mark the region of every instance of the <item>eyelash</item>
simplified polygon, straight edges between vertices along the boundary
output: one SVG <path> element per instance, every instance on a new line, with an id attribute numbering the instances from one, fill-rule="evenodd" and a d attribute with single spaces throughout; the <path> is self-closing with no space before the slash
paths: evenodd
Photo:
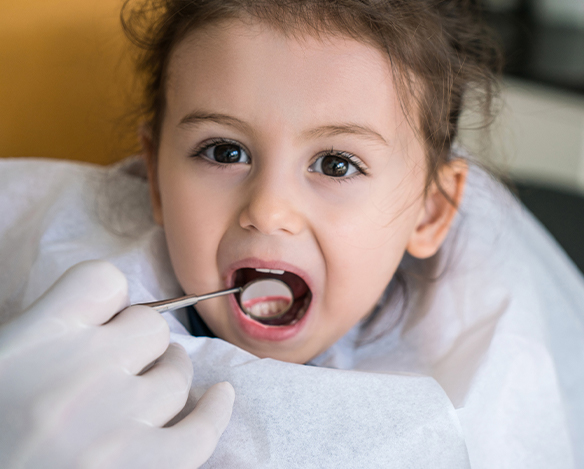
<path id="1" fill-rule="evenodd" d="M 249 155 L 250 153 L 245 147 L 238 142 L 234 140 L 223 138 L 213 138 L 204 142 L 193 150 L 190 154 L 190 158 L 196 158 L 211 166 L 220 168 L 221 169 L 229 169 L 227 168 L 233 164 L 231 163 L 223 163 L 216 161 L 211 160 L 203 155 L 204 152 L 213 147 L 223 144 L 230 144 L 241 148 Z"/>
<path id="2" fill-rule="evenodd" d="M 332 146 L 329 150 L 318 153 L 309 166 L 314 165 L 319 159 L 328 156 L 337 156 L 346 160 L 356 168 L 357 173 L 346 177 L 335 177 L 322 174 L 338 183 L 347 182 L 355 177 L 362 175 L 368 175 L 368 169 L 358 157 L 348 152 L 336 150 Z M 245 147 L 238 142 L 230 139 L 222 138 L 213 138 L 208 140 L 191 152 L 191 158 L 197 158 L 212 166 L 226 169 L 233 163 L 222 163 L 211 160 L 203 155 L 203 153 L 214 146 L 225 144 L 230 144 L 239 147 L 249 155 L 251 154 Z"/>
<path id="3" fill-rule="evenodd" d="M 346 160 L 350 163 L 357 169 L 357 173 L 353 175 L 346 177 L 337 177 L 327 176 L 330 178 L 338 182 L 345 182 L 350 180 L 361 175 L 368 176 L 368 169 L 360 159 L 356 156 L 350 153 L 343 151 L 335 150 L 332 146 L 329 150 L 321 152 L 317 154 L 310 166 L 312 166 L 319 158 L 323 158 L 327 156 L 337 156 Z"/>

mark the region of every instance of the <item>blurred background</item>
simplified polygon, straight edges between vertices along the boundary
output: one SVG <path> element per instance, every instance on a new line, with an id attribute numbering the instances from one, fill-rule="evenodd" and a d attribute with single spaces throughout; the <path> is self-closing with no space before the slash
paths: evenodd
<path id="1" fill-rule="evenodd" d="M 0 0 L 0 145 L 0 157 L 23 156 L 37 156 L 78 160 L 100 163 L 108 163 L 136 151 L 135 130 L 131 129 L 127 118 L 134 103 L 132 94 L 135 88 L 131 71 L 132 67 L 119 19 L 122 0 Z"/>
<path id="2" fill-rule="evenodd" d="M 504 50 L 505 60 L 504 79 L 499 114 L 491 130 L 489 145 L 485 145 L 484 136 L 479 132 L 463 129 L 472 127 L 472 115 L 463 117 L 460 141 L 476 153 L 486 156 L 512 178 L 516 192 L 523 202 L 556 238 L 580 269 L 584 273 L 584 0 L 476 0 L 482 5 L 486 22 L 498 35 Z"/>
<path id="3" fill-rule="evenodd" d="M 131 111 L 137 101 L 135 80 L 132 74 L 129 50 L 120 27 L 119 16 L 122 0 L 0 0 L 0 157 L 36 156 L 77 160 L 107 165 L 139 150 Z M 484 133 L 472 129 L 473 115 L 464 115 L 460 141 L 472 151 L 493 161 L 513 179 L 518 194 L 531 211 L 544 223 L 584 272 L 584 0 L 473 0 L 483 7 L 485 21 L 496 31 L 505 51 L 506 62 L 500 111 L 492 129 L 491 144 L 485 145 Z"/>

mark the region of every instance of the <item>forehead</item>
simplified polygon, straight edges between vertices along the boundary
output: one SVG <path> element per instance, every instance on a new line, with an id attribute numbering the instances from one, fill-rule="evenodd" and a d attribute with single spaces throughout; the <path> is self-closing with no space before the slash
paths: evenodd
<path id="1" fill-rule="evenodd" d="M 274 45 L 284 46 L 291 51 L 320 50 L 325 53 L 334 53 L 335 48 L 338 53 L 370 53 L 370 60 L 374 55 L 384 63 L 387 56 L 378 48 L 373 46 L 369 40 L 358 41 L 349 35 L 334 31 L 327 32 L 323 31 L 292 29 L 284 31 L 280 28 L 259 20 L 234 18 L 217 21 L 194 29 L 187 34 L 174 50 L 174 55 L 180 54 L 180 50 L 198 45 L 204 49 L 210 47 L 222 47 L 224 51 L 233 50 L 242 51 L 251 44 L 257 46 L 259 42 L 266 40 Z"/>
<path id="2" fill-rule="evenodd" d="M 336 34 L 325 34 L 318 37 L 306 34 L 287 35 L 262 23 L 231 20 L 198 29 L 187 35 L 174 50 L 169 64 L 166 88 L 168 106 L 185 106 L 185 92 L 211 105 L 217 105 L 217 95 L 222 95 L 223 100 L 250 101 L 269 101 L 269 96 L 279 100 L 280 106 L 299 107 L 302 102 L 311 102 L 311 114 L 316 113 L 322 105 L 330 112 L 332 101 L 335 109 L 356 112 L 360 109 L 375 108 L 387 115 L 395 112 L 397 97 L 392 83 L 390 62 L 386 55 L 373 46 Z"/>

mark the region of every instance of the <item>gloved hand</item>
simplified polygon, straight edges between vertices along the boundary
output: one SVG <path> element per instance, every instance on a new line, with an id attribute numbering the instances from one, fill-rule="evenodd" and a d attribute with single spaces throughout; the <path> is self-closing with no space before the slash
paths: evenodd
<path id="1" fill-rule="evenodd" d="M 155 310 L 142 306 L 131 306 L 118 314 L 127 304 L 127 282 L 122 273 L 109 263 L 92 260 L 73 267 L 25 313 L 0 331 L 0 467 L 5 468 L 167 468 L 197 468 L 210 457 L 230 418 L 234 397 L 232 385 L 222 382 L 210 388 L 187 417 L 169 428 L 162 427 L 183 408 L 191 385 L 193 370 L 191 361 L 182 347 L 169 343 L 169 330 L 166 322 Z"/>

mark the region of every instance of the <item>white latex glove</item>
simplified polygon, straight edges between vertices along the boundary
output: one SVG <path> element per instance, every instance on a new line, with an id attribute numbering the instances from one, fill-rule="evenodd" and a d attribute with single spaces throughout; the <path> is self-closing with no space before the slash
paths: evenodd
<path id="1" fill-rule="evenodd" d="M 184 407 L 190 387 L 193 373 L 192 363 L 183 348 L 175 344 L 169 345 L 169 328 L 161 315 L 148 307 L 132 306 L 115 315 L 127 305 L 127 282 L 122 273 L 109 263 L 92 260 L 73 267 L 25 313 L 0 331 L 0 468 L 162 468 L 197 468 L 210 457 L 231 416 L 235 391 L 229 383 L 220 383 L 210 388 L 190 414 L 174 426 L 162 427 Z M 153 366 L 140 373 L 153 362 Z"/>

